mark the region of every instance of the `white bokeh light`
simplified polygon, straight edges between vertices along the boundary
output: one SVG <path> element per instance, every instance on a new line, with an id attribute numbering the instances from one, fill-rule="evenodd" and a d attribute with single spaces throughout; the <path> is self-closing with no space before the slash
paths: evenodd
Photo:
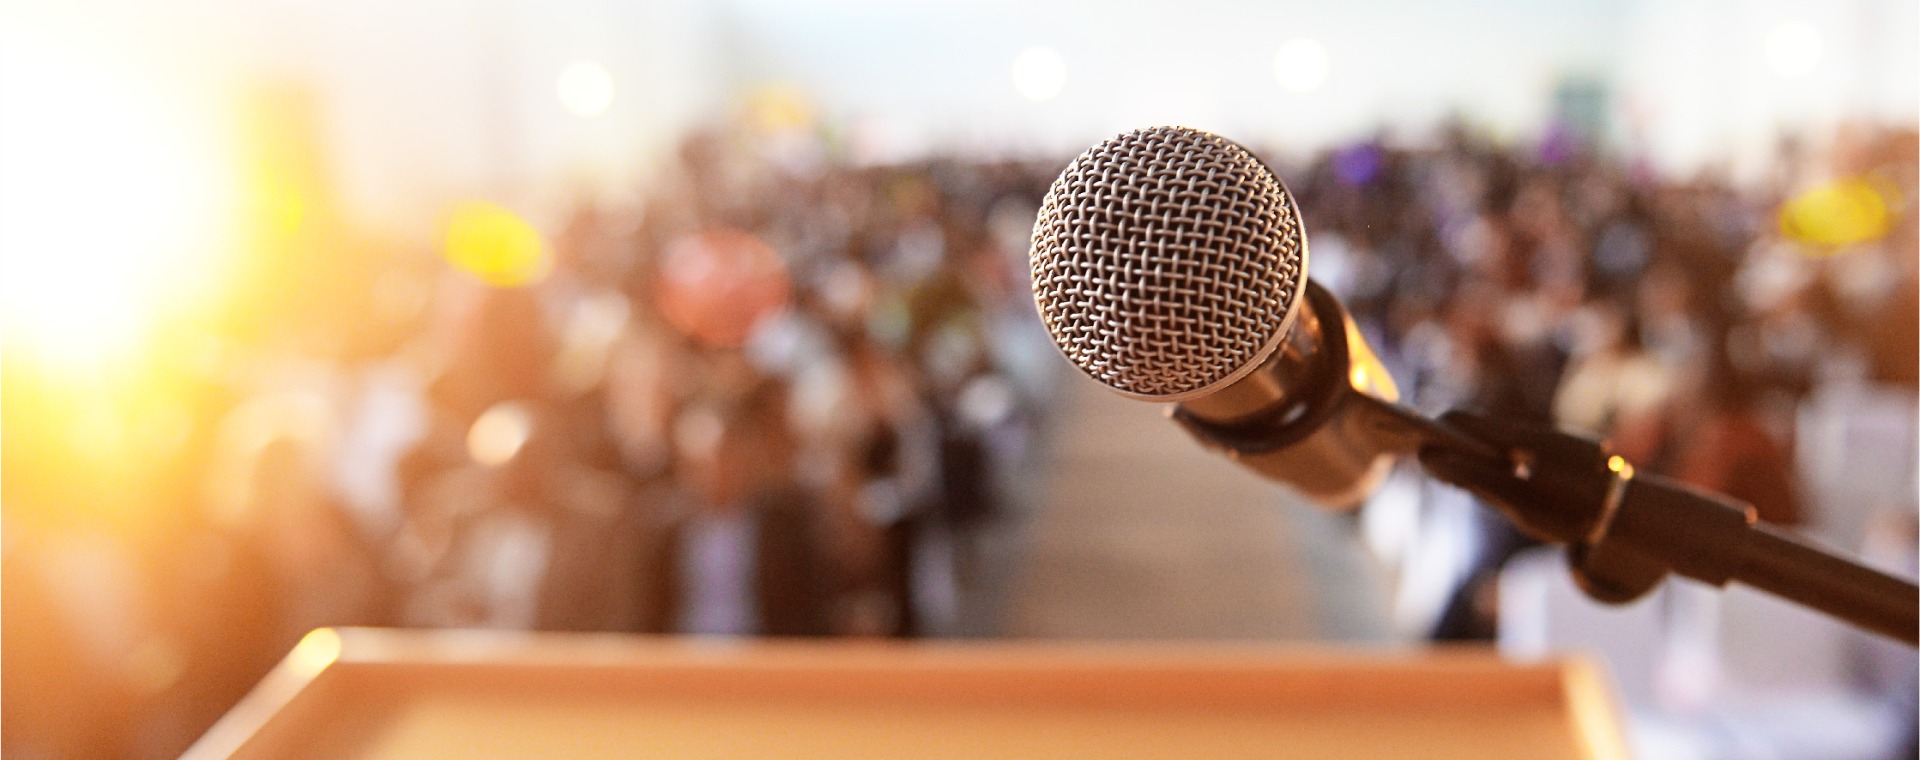
<path id="1" fill-rule="evenodd" d="M 468 453 L 473 460 L 487 466 L 500 466 L 517 456 L 531 436 L 533 419 L 527 407 L 516 402 L 503 402 L 488 409 L 480 415 L 470 427 L 467 439 Z"/>
<path id="2" fill-rule="evenodd" d="M 1819 30 L 1805 20 L 1789 19 L 1774 25 L 1767 35 L 1765 41 L 1765 55 L 1772 69 L 1778 74 L 1788 77 L 1802 77 L 1812 72 L 1819 64 L 1824 52 L 1824 37 Z"/>
<path id="3" fill-rule="evenodd" d="M 1277 50 L 1273 60 L 1274 76 L 1282 87 L 1291 92 L 1305 94 L 1317 90 L 1324 82 L 1329 72 L 1330 62 L 1326 48 L 1316 40 L 1308 38 L 1294 38 L 1283 43 Z"/>
<path id="4" fill-rule="evenodd" d="M 560 74 L 556 84 L 559 101 L 568 111 L 582 118 L 589 118 L 605 112 L 614 98 L 615 90 L 612 77 L 604 67 L 587 61 L 577 61 L 568 65 Z"/>
<path id="5" fill-rule="evenodd" d="M 1056 98 L 1064 89 L 1066 82 L 1066 68 L 1063 56 L 1055 49 L 1043 46 L 1036 46 L 1024 50 L 1014 59 L 1011 70 L 1014 87 L 1022 97 L 1035 102 L 1044 102 Z"/>

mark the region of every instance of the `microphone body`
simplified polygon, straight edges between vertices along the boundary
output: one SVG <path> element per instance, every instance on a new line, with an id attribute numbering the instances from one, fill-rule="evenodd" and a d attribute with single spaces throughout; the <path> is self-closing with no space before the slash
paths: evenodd
<path id="1" fill-rule="evenodd" d="M 1391 434 L 1393 417 L 1381 415 L 1381 405 L 1399 400 L 1397 388 L 1351 319 L 1332 294 L 1309 279 L 1305 287 L 1305 301 L 1281 343 L 1268 358 L 1247 375 L 1218 390 L 1177 403 L 1169 414 L 1197 440 L 1261 475 L 1287 485 L 1326 507 L 1341 509 L 1357 506 L 1384 479 L 1396 456 L 1414 450 Z"/>

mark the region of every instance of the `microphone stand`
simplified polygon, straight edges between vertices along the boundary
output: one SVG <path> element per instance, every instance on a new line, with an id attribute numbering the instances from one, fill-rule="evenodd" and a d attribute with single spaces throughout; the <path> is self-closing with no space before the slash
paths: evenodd
<path id="1" fill-rule="evenodd" d="M 1751 505 L 1654 475 L 1642 474 L 1599 442 L 1543 427 L 1505 422 L 1456 409 L 1435 420 L 1363 389 L 1351 373 L 1355 360 L 1349 342 L 1350 319 L 1334 297 L 1309 282 L 1307 297 L 1323 324 L 1345 326 L 1320 328 L 1318 372 L 1299 379 L 1289 401 L 1245 420 L 1225 424 L 1207 420 L 1178 405 L 1168 415 L 1203 445 L 1236 459 L 1255 458 L 1302 447 L 1331 424 L 1353 427 L 1319 445 L 1360 461 L 1384 454 L 1414 454 L 1436 478 L 1471 491 L 1498 508 L 1523 531 L 1543 541 L 1567 545 L 1573 578 L 1591 598 L 1618 605 L 1645 595 L 1672 572 L 1720 587 L 1735 580 L 1920 648 L 1920 586 L 1863 565 L 1759 521 Z M 1285 481 L 1289 476 L 1256 466 L 1261 473 Z"/>
<path id="2" fill-rule="evenodd" d="M 1425 429 L 1424 443 L 1418 449 L 1420 462 L 1438 479 L 1472 491 L 1499 508 L 1526 533 L 1569 546 L 1569 564 L 1578 585 L 1592 598 L 1619 605 L 1651 591 L 1670 571 L 1720 587 L 1735 580 L 1912 646 L 1920 646 L 1920 585 L 1871 568 L 1758 520 L 1752 506 L 1727 496 L 1689 487 L 1660 476 L 1638 473 L 1620 457 L 1609 454 L 1604 444 L 1562 432 L 1504 422 L 1460 411 L 1449 412 L 1434 422 L 1403 408 L 1356 393 L 1350 398 L 1383 407 L 1397 423 Z"/>

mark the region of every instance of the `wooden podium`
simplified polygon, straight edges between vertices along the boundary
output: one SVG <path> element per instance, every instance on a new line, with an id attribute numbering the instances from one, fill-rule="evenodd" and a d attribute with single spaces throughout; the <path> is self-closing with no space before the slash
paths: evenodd
<path id="1" fill-rule="evenodd" d="M 1615 708 L 1597 669 L 1580 659 L 1514 665 L 1481 648 L 1391 652 L 1334 650 L 1275 645 L 1158 644 L 749 642 L 590 635 L 323 629 L 310 634 L 260 685 L 187 752 L 186 760 L 335 758 L 394 760 L 424 758 L 1064 758 L 1498 758 L 1615 760 L 1626 756 Z"/>

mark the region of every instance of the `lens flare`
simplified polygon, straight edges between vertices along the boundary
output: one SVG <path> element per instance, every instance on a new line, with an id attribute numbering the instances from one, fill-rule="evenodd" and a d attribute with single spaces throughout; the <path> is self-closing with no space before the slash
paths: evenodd
<path id="1" fill-rule="evenodd" d="M 221 278 L 236 216 L 236 184 L 216 129 L 153 84 L 97 60 L 11 38 L 0 53 L 0 207 L 0 302 L 8 343 L 44 360 L 96 368 L 103 362 L 123 358 L 149 336 L 157 323 L 195 307 Z"/>

